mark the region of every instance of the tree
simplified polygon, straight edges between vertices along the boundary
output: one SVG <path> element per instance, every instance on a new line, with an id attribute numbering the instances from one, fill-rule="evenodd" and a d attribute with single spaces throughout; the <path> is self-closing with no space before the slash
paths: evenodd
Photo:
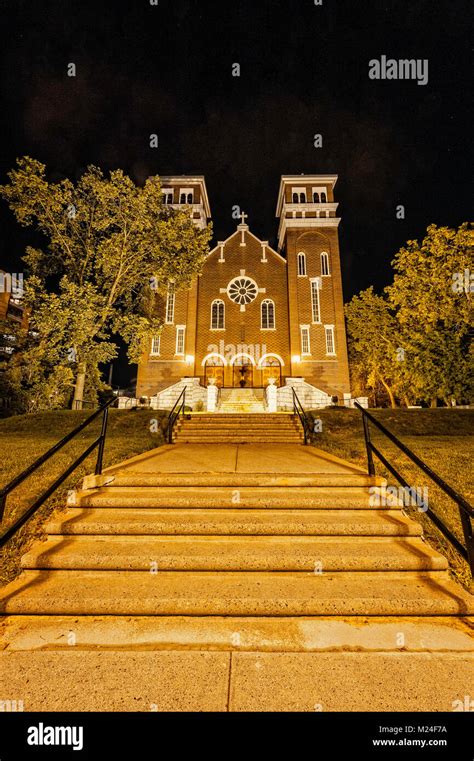
<path id="1" fill-rule="evenodd" d="M 359 380 L 362 386 L 376 391 L 379 383 L 385 388 L 392 406 L 396 406 L 397 398 L 402 399 L 407 405 L 421 401 L 436 405 L 439 398 L 449 405 L 454 401 L 470 401 L 472 397 L 474 370 L 472 338 L 472 291 L 474 278 L 470 271 L 474 233 L 466 222 L 456 230 L 430 225 L 422 242 L 410 241 L 396 254 L 392 263 L 395 271 L 393 283 L 386 288 L 382 297 L 374 294 L 372 287 L 355 296 L 345 308 L 352 376 Z"/>
<path id="2" fill-rule="evenodd" d="M 473 278 L 470 271 L 473 260 L 474 230 L 465 222 L 457 230 L 433 225 L 428 227 L 427 234 L 421 242 L 410 240 L 396 255 L 392 263 L 395 273 L 393 283 L 386 290 L 390 305 L 395 312 L 400 332 L 404 335 L 407 348 L 407 364 L 412 388 L 416 390 L 418 398 L 435 406 L 439 398 L 448 403 L 453 399 L 461 400 L 472 397 L 472 296 Z"/>
<path id="3" fill-rule="evenodd" d="M 206 256 L 212 231 L 210 226 L 200 231 L 192 221 L 188 209 L 174 209 L 162 204 L 160 180 L 157 176 L 148 178 L 140 188 L 120 170 L 112 171 L 107 178 L 98 167 L 90 166 L 75 184 L 68 179 L 53 183 L 46 180 L 46 166 L 28 156 L 17 160 L 17 167 L 8 174 L 10 183 L 0 187 L 0 191 L 22 226 L 35 226 L 47 239 L 46 249 L 28 247 L 24 259 L 30 275 L 25 299 L 31 308 L 35 329 L 40 335 L 36 352 L 48 354 L 45 343 L 54 333 L 54 314 L 62 326 L 55 337 L 59 364 L 72 372 L 74 380 L 74 400 L 81 405 L 87 371 L 96 375 L 99 362 L 110 361 L 116 354 L 116 347 L 111 340 L 111 334 L 119 334 L 129 343 L 129 361 L 137 361 L 151 335 L 160 331 L 162 319 L 157 310 L 156 294 L 164 294 L 170 287 L 177 290 L 188 286 L 199 271 Z M 59 281 L 58 294 L 48 287 L 52 277 Z M 61 316 L 67 315 L 67 325 Z"/>
<path id="4" fill-rule="evenodd" d="M 396 330 L 396 323 L 391 311 L 387 300 L 382 296 L 375 294 L 372 286 L 354 297 L 345 308 L 348 341 L 352 375 L 357 377 L 362 385 L 375 391 L 379 383 L 383 386 L 389 398 L 392 407 L 396 407 L 395 390 L 397 379 L 397 363 L 400 346 Z"/>

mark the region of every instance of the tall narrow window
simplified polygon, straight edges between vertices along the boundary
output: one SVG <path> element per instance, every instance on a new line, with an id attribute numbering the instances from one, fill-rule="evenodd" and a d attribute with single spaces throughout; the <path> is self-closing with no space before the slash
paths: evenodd
<path id="1" fill-rule="evenodd" d="M 162 190 L 163 198 L 163 203 L 167 205 L 169 205 L 173 203 L 173 190 L 171 189 L 164 189 Z"/>
<path id="2" fill-rule="evenodd" d="M 299 202 L 301 203 L 305 203 L 306 201 L 306 193 L 304 192 L 300 192 L 299 198 Z"/>
<path id="3" fill-rule="evenodd" d="M 294 192 L 292 194 L 292 202 L 294 203 L 298 203 L 298 193 Z"/>
<path id="4" fill-rule="evenodd" d="M 156 335 L 158 336 L 153 336 L 151 344 L 151 350 L 150 354 L 153 356 L 157 356 L 160 355 L 161 335 Z"/>
<path id="5" fill-rule="evenodd" d="M 327 276 L 330 274 L 329 267 L 329 257 L 327 253 L 322 251 L 321 256 L 321 273 L 323 276 Z"/>
<path id="6" fill-rule="evenodd" d="M 325 192 L 322 192 L 321 195 L 321 203 L 326 203 L 327 201 L 327 197 Z"/>
<path id="7" fill-rule="evenodd" d="M 310 355 L 310 335 L 309 326 L 300 326 L 301 334 L 301 355 Z"/>
<path id="8" fill-rule="evenodd" d="M 311 293 L 312 315 L 312 319 L 313 323 L 321 323 L 320 304 L 320 297 L 319 293 L 320 287 L 320 282 L 318 278 L 311 280 Z"/>
<path id="9" fill-rule="evenodd" d="M 326 355 L 335 355 L 336 353 L 335 349 L 334 332 L 334 326 L 325 326 L 326 350 Z"/>
<path id="10" fill-rule="evenodd" d="M 320 197 L 318 192 L 313 192 L 313 202 L 315 203 L 319 203 L 320 201 Z"/>
<path id="11" fill-rule="evenodd" d="M 169 289 L 167 294 L 166 311 L 165 322 L 171 325 L 174 321 L 175 296 L 174 291 Z"/>
<path id="12" fill-rule="evenodd" d="M 270 329 L 275 329 L 275 308 L 274 303 L 271 299 L 266 299 L 262 301 L 261 308 L 261 328 L 269 330 Z"/>
<path id="13" fill-rule="evenodd" d="M 298 276 L 305 276 L 306 274 L 306 256 L 304 252 L 299 252 L 298 255 L 297 259 L 298 267 Z"/>
<path id="14" fill-rule="evenodd" d="M 216 330 L 220 330 L 224 329 L 225 325 L 224 320 L 225 310 L 225 306 L 223 300 L 214 300 L 211 305 L 211 329 Z"/>
<path id="15" fill-rule="evenodd" d="M 185 343 L 185 326 L 177 326 L 176 331 L 176 349 L 175 353 L 178 355 L 184 355 Z"/>

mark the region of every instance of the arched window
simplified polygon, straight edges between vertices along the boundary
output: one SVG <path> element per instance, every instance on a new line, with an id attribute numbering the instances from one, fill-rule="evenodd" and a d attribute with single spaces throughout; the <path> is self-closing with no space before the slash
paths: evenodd
<path id="1" fill-rule="evenodd" d="M 294 192 L 292 195 L 292 202 L 294 203 L 298 203 L 298 193 Z"/>
<path id="2" fill-rule="evenodd" d="M 320 201 L 320 197 L 318 192 L 313 192 L 313 202 L 315 203 L 319 203 Z"/>
<path id="3" fill-rule="evenodd" d="M 301 192 L 299 198 L 299 202 L 302 203 L 306 203 L 306 196 L 305 192 Z"/>
<path id="4" fill-rule="evenodd" d="M 306 256 L 304 252 L 299 252 L 297 257 L 298 275 L 299 276 L 305 276 L 306 274 Z"/>
<path id="5" fill-rule="evenodd" d="M 325 192 L 322 192 L 321 195 L 321 201 L 322 203 L 326 203 L 327 201 L 327 197 Z"/>
<path id="6" fill-rule="evenodd" d="M 266 299 L 262 301 L 261 308 L 261 329 L 275 329 L 275 308 L 274 303 L 271 299 Z"/>
<path id="7" fill-rule="evenodd" d="M 211 329 L 216 330 L 220 329 L 224 329 L 225 325 L 224 322 L 225 306 L 223 300 L 214 300 L 211 305 Z"/>
<path id="8" fill-rule="evenodd" d="M 193 189 L 187 188 L 181 188 L 179 195 L 179 203 L 184 205 L 185 204 L 193 204 L 194 194 Z"/>
<path id="9" fill-rule="evenodd" d="M 322 251 L 321 256 L 321 273 L 323 276 L 327 276 L 330 274 L 329 267 L 329 258 L 327 253 Z"/>

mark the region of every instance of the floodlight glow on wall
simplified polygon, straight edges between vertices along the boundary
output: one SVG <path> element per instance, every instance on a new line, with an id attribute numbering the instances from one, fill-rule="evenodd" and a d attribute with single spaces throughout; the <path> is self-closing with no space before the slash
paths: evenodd
<path id="1" fill-rule="evenodd" d="M 194 362 L 194 356 L 192 355 L 186 355 L 185 359 L 186 363 L 191 364 Z"/>
<path id="2" fill-rule="evenodd" d="M 292 358 L 292 363 L 300 363 L 301 359 L 300 355 L 293 355 Z"/>

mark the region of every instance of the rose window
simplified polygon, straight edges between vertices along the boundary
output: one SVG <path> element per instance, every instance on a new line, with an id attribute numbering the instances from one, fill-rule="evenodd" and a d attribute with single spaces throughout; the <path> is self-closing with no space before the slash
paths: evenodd
<path id="1" fill-rule="evenodd" d="M 252 302 L 256 297 L 258 293 L 258 288 L 256 282 L 249 278 L 241 276 L 233 279 L 228 285 L 227 292 L 230 299 L 241 306 L 244 306 Z"/>

